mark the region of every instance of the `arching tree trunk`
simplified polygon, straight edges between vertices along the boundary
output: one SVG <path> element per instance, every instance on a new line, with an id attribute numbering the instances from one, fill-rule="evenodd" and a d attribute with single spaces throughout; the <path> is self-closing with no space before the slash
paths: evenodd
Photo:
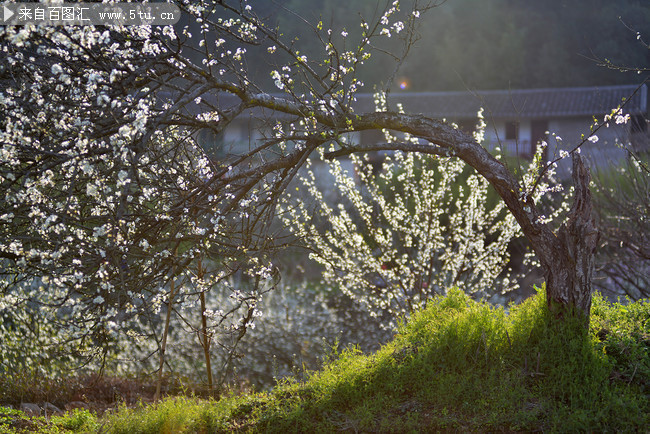
<path id="1" fill-rule="evenodd" d="M 561 227 L 555 233 L 548 225 L 541 222 L 541 214 L 529 194 L 523 194 L 524 189 L 502 163 L 498 161 L 482 147 L 461 132 L 441 122 L 416 115 L 406 115 L 384 112 L 357 116 L 354 123 L 359 129 L 370 129 L 378 125 L 406 132 L 424 138 L 437 146 L 406 143 L 363 145 L 356 145 L 326 154 L 326 156 L 335 157 L 355 152 L 386 149 L 456 156 L 474 168 L 491 183 L 519 224 L 524 234 L 529 240 L 540 261 L 544 273 L 549 307 L 559 316 L 571 313 L 578 313 L 588 320 L 591 304 L 592 278 L 594 266 L 594 255 L 599 238 L 598 231 L 592 218 L 592 202 L 589 188 L 590 174 L 577 151 L 572 153 L 573 177 L 575 191 L 573 205 Z"/>
<path id="2" fill-rule="evenodd" d="M 323 114 L 298 101 L 275 97 L 268 94 L 255 94 L 214 77 L 210 77 L 211 84 L 217 88 L 236 94 L 247 107 L 265 107 L 276 111 L 302 116 L 306 113 L 312 114 L 311 122 L 319 125 L 326 131 L 359 131 L 385 129 L 399 131 L 424 140 L 426 142 L 362 143 L 339 143 L 340 148 L 325 153 L 325 158 L 334 158 L 354 153 L 387 150 L 424 153 L 448 157 L 453 156 L 461 159 L 489 181 L 514 217 L 531 244 L 541 263 L 545 277 L 549 307 L 559 316 L 572 312 L 578 312 L 588 319 L 591 303 L 592 276 L 594 265 L 594 255 L 598 240 L 598 232 L 591 216 L 591 195 L 589 189 L 590 175 L 577 151 L 572 153 L 575 194 L 573 206 L 561 228 L 555 232 L 544 220 L 531 195 L 519 182 L 513 173 L 470 136 L 442 120 L 433 119 L 422 115 L 390 112 Z M 256 178 L 245 185 L 251 185 L 273 171 L 291 168 L 295 170 L 317 146 L 328 141 L 321 136 L 306 135 L 304 139 L 307 146 L 299 147 L 277 159 L 263 164 L 242 174 Z M 240 174 L 223 179 L 233 186 Z"/>

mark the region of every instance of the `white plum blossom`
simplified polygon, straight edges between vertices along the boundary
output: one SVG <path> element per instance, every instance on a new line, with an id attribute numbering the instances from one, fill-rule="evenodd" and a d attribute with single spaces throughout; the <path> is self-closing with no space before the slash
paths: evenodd
<path id="1" fill-rule="evenodd" d="M 407 314 L 424 306 L 433 294 L 446 292 L 447 288 L 456 285 L 468 291 L 483 294 L 490 293 L 497 278 L 505 270 L 508 259 L 507 248 L 510 239 L 521 235 L 513 216 L 505 214 L 503 203 L 487 210 L 484 202 L 488 182 L 476 175 L 469 175 L 464 197 L 454 197 L 450 187 L 461 175 L 463 164 L 451 159 L 435 161 L 419 154 L 395 154 L 385 159 L 381 174 L 374 176 L 370 165 L 362 159 L 352 156 L 361 183 L 356 182 L 337 160 L 322 160 L 334 177 L 337 196 L 328 200 L 313 171 L 301 177 L 302 190 L 307 191 L 311 199 L 287 198 L 279 213 L 292 232 L 307 239 L 314 252 L 309 256 L 325 268 L 323 278 L 329 285 L 336 285 L 363 305 L 375 316 L 387 311 L 396 317 Z M 501 282 L 504 291 L 515 286 L 513 281 L 506 279 Z M 327 229 L 318 229 L 316 217 L 327 221 Z M 494 241 L 487 242 L 487 234 L 494 236 Z M 397 190 L 409 191 L 409 195 L 401 195 Z M 330 206 L 331 201 L 338 202 L 337 208 Z M 459 246 L 453 251 L 448 250 L 451 245 Z M 446 215 L 451 220 L 443 224 Z M 449 215 L 450 208 L 458 210 Z"/>
<path id="2" fill-rule="evenodd" d="M 57 63 L 57 64 L 52 65 L 51 70 L 53 75 L 59 75 L 63 74 L 63 70 L 60 64 Z"/>
<path id="3" fill-rule="evenodd" d="M 173 40 L 175 40 L 177 37 L 175 32 L 173 26 L 166 26 L 164 27 L 163 28 L 163 35 L 164 35 Z"/>
<path id="4" fill-rule="evenodd" d="M 630 121 L 630 117 L 629 113 L 625 114 L 626 115 L 618 114 L 616 116 L 616 121 L 615 119 L 616 124 L 625 124 Z"/>
<path id="5" fill-rule="evenodd" d="M 282 77 L 278 71 L 276 70 L 271 71 L 271 76 L 274 81 L 276 87 L 282 90 L 285 86 L 283 82 L 282 81 Z"/>

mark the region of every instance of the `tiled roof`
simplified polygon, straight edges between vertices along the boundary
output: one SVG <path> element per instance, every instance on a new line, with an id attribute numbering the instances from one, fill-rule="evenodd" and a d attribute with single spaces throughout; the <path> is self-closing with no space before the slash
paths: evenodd
<path id="1" fill-rule="evenodd" d="M 498 118 L 537 118 L 602 115 L 609 113 L 637 90 L 638 85 L 623 85 L 617 86 L 558 88 L 515 90 L 500 90 L 469 92 L 443 92 L 393 93 L 388 97 L 392 109 L 396 103 L 402 103 L 406 112 L 421 113 L 434 118 L 447 118 L 452 119 L 475 118 L 479 108 L 484 107 L 484 116 Z M 647 86 L 643 85 L 626 105 L 624 109 L 625 113 L 636 114 L 647 113 Z M 355 109 L 358 112 L 374 111 L 373 97 L 369 94 L 358 94 Z"/>
<path id="2" fill-rule="evenodd" d="M 621 85 L 615 86 L 556 88 L 517 90 L 508 90 L 437 92 L 428 92 L 392 93 L 389 97 L 389 105 L 391 110 L 396 110 L 396 103 L 402 103 L 405 111 L 412 113 L 420 113 L 433 118 L 446 118 L 452 120 L 476 118 L 478 110 L 483 106 L 485 118 L 505 118 L 512 119 L 535 118 L 550 118 L 580 116 L 601 116 L 610 112 L 624 100 L 635 94 L 625 107 L 623 112 L 633 114 L 648 114 L 648 90 L 645 84 L 639 90 L 637 85 Z M 218 96 L 207 94 L 203 96 L 203 100 L 224 109 L 236 106 L 240 100 L 235 96 L 224 92 Z M 352 105 L 357 113 L 374 112 L 375 108 L 372 93 L 357 94 L 357 101 Z M 246 116 L 280 119 L 290 117 L 268 109 L 252 108 L 246 112 Z M 200 111 L 199 106 L 190 104 L 187 108 L 191 111 Z M 283 94 L 272 94 L 282 99 Z"/>

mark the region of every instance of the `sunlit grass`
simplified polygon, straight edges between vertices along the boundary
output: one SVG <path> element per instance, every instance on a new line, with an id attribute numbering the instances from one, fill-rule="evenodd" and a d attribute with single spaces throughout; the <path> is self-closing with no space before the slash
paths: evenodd
<path id="1" fill-rule="evenodd" d="M 644 431 L 650 423 L 650 302 L 609 303 L 597 294 L 594 298 L 590 328 L 588 334 L 580 321 L 557 321 L 549 316 L 543 290 L 520 305 L 506 309 L 474 301 L 459 291 L 452 291 L 445 297 L 440 297 L 401 326 L 396 338 L 374 354 L 364 354 L 352 347 L 332 355 L 322 370 L 306 373 L 304 382 L 286 377 L 270 392 L 224 396 L 218 401 L 185 397 L 169 398 L 154 404 L 120 409 L 99 419 L 85 412 L 52 419 L 49 425 L 38 425 L 47 432 L 171 433 L 218 432 L 331 432 L 342 430 L 361 432 L 419 432 L 444 429 L 468 431 Z"/>
<path id="2" fill-rule="evenodd" d="M 650 423 L 648 402 L 650 357 L 642 337 L 648 334 L 650 311 L 648 304 L 612 305 L 595 296 L 591 332 L 586 334 L 579 321 L 558 323 L 549 318 L 543 292 L 506 312 L 503 308 L 475 302 L 457 290 L 447 296 L 440 298 L 401 327 L 397 337 L 374 354 L 365 355 L 353 348 L 342 351 L 321 370 L 309 373 L 305 382 L 285 379 L 271 392 L 226 398 L 214 403 L 172 400 L 143 410 L 123 410 L 110 418 L 111 432 L 161 432 L 172 426 L 180 432 L 225 432 L 233 430 L 260 432 L 377 431 L 404 432 L 437 429 L 488 430 L 641 430 Z M 621 336 L 629 336 L 628 345 L 621 349 Z M 169 407 L 187 409 L 171 411 Z"/>

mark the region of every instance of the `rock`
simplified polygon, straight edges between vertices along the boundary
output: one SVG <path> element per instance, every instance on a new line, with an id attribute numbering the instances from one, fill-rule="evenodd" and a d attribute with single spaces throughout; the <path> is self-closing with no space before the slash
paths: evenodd
<path id="1" fill-rule="evenodd" d="M 60 409 L 54 405 L 48 402 L 43 403 L 43 409 L 46 415 L 58 414 L 62 414 L 63 413 L 61 409 Z"/>
<path id="2" fill-rule="evenodd" d="M 30 403 L 21 403 L 19 409 L 28 416 L 40 416 L 41 412 L 41 408 L 36 404 Z"/>
<path id="3" fill-rule="evenodd" d="M 68 403 L 67 402 L 64 407 L 66 411 L 70 411 L 79 408 L 85 409 L 89 409 L 90 407 L 88 404 L 81 401 L 73 401 Z"/>

